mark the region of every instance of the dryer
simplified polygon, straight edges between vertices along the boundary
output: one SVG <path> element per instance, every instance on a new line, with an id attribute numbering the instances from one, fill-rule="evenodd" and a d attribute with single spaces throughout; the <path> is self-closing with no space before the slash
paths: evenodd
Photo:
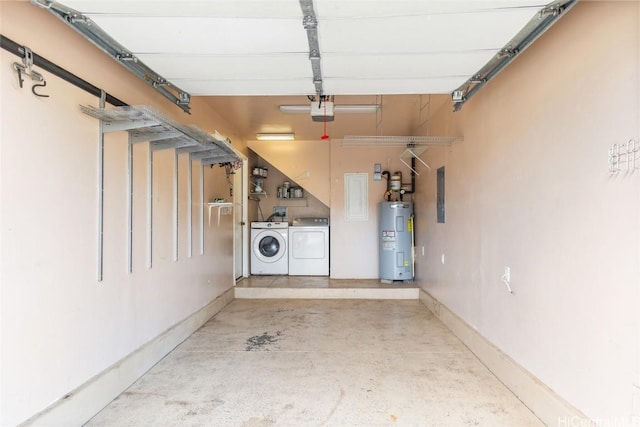
<path id="1" fill-rule="evenodd" d="M 311 218 L 295 218 L 292 225 L 289 230 L 289 275 L 299 275 L 328 276 L 330 272 L 329 257 L 329 218 L 323 218 L 313 217 Z"/>
<path id="2" fill-rule="evenodd" d="M 280 222 L 251 222 L 251 260 L 250 271 L 252 275 L 284 275 L 288 274 L 288 223 Z"/>

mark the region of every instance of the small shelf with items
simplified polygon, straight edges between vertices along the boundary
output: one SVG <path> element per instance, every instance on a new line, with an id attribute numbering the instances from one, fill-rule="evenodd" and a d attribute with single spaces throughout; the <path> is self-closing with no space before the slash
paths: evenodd
<path id="1" fill-rule="evenodd" d="M 264 180 L 268 175 L 268 169 L 261 166 L 257 166 L 253 168 L 251 175 L 253 179 L 252 183 L 254 186 L 253 190 L 250 193 L 250 195 L 255 196 L 260 196 L 262 195 L 267 196 L 267 194 L 264 190 Z"/>
<path id="2" fill-rule="evenodd" d="M 277 187 L 277 198 L 282 200 L 286 200 L 305 199 L 304 195 L 304 191 L 302 187 L 298 186 L 291 186 L 290 181 L 284 181 L 282 186 Z"/>
<path id="3" fill-rule="evenodd" d="M 268 176 L 268 169 L 262 166 L 257 166 L 253 168 L 252 172 L 252 176 L 255 178 L 267 178 Z"/>

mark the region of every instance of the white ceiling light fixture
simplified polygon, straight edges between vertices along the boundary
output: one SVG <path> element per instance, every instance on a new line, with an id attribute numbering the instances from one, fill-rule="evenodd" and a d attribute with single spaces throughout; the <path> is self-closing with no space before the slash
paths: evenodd
<path id="1" fill-rule="evenodd" d="M 333 108 L 334 113 L 347 114 L 365 114 L 376 113 L 380 107 L 378 104 L 352 104 L 350 105 L 334 105 Z M 312 110 L 311 105 L 280 105 L 279 108 L 282 113 L 289 114 L 310 114 Z"/>
<path id="2" fill-rule="evenodd" d="M 256 133 L 256 139 L 262 141 L 290 141 L 295 140 L 295 133 Z"/>

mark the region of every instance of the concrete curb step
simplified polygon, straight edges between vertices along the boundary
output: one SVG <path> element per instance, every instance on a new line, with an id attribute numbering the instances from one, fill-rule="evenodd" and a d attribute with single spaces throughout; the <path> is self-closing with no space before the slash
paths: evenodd
<path id="1" fill-rule="evenodd" d="M 419 287 L 411 288 L 302 288 L 251 287 L 234 287 L 235 298 L 244 299 L 383 299 L 406 300 L 415 300 L 419 299 Z"/>

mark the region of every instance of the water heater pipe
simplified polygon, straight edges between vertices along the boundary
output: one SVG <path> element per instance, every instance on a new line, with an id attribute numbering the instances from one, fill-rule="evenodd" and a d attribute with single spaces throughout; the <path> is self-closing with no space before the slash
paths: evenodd
<path id="1" fill-rule="evenodd" d="M 402 200 L 403 193 L 404 194 L 414 194 L 415 192 L 416 176 L 415 170 L 416 166 L 416 159 L 413 155 L 411 158 L 411 175 L 410 190 L 407 190 L 401 191 L 400 200 Z"/>

